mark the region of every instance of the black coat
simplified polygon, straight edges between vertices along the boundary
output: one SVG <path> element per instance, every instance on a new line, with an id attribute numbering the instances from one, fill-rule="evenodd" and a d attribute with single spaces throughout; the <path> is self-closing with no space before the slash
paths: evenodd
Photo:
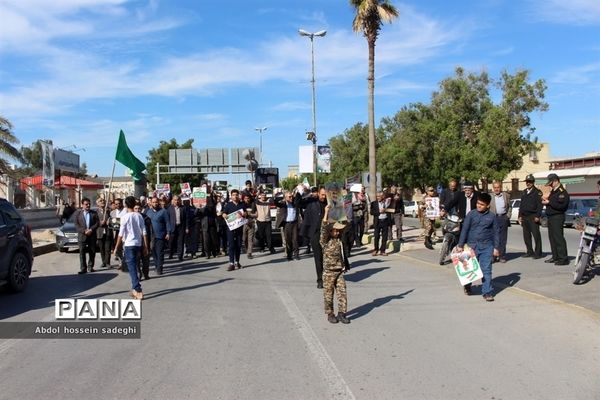
<path id="1" fill-rule="evenodd" d="M 300 234 L 311 239 L 316 235 L 320 235 L 320 230 L 325 208 L 328 202 L 320 202 L 318 198 L 310 195 L 303 197 L 298 193 L 296 195 L 296 201 L 299 206 L 304 209 L 304 217 Z"/>
<path id="2" fill-rule="evenodd" d="M 462 190 L 458 195 L 456 195 L 452 202 L 449 203 L 450 207 L 445 210 L 450 210 L 455 207 L 456 213 L 459 217 L 459 218 L 464 219 L 466 215 L 467 202 L 467 198 Z M 476 208 L 477 200 L 478 196 L 478 192 L 474 191 L 472 196 L 470 200 L 471 204 L 470 210 L 475 210 Z"/>
<path id="3" fill-rule="evenodd" d="M 97 229 L 100 223 L 98 213 L 91 209 L 89 210 L 90 216 L 90 229 L 92 230 L 92 234 L 90 236 L 86 236 L 84 232 L 87 228 L 83 210 L 78 210 L 75 219 L 75 227 L 78 234 L 78 242 L 85 242 L 88 240 L 97 241 Z"/>

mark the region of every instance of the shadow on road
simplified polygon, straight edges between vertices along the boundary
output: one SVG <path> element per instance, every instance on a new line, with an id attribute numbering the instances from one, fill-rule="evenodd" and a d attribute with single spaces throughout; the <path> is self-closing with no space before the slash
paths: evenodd
<path id="1" fill-rule="evenodd" d="M 222 283 L 228 281 L 235 279 L 233 278 L 225 278 L 212 282 L 202 283 L 200 284 L 182 287 L 176 288 L 172 288 L 161 290 L 154 292 L 148 294 L 144 293 L 144 300 L 152 299 L 166 295 L 182 291 L 200 288 L 203 287 L 210 286 Z"/>
<path id="2" fill-rule="evenodd" d="M 82 275 L 73 274 L 65 275 L 56 275 L 36 277 L 34 276 L 30 278 L 28 286 L 24 292 L 13 294 L 7 293 L 6 288 L 0 289 L 0 301 L 3 305 L 0 308 L 0 320 L 14 316 L 31 310 L 51 307 L 56 299 L 79 297 L 78 294 L 89 290 L 95 287 L 103 284 L 117 277 L 120 274 L 116 272 L 99 272 Z"/>
<path id="3" fill-rule="evenodd" d="M 498 294 L 508 287 L 512 287 L 516 285 L 516 283 L 520 281 L 521 277 L 521 273 L 509 273 L 511 274 L 501 276 L 497 276 L 492 279 L 492 283 L 494 288 L 495 293 Z"/>
<path id="4" fill-rule="evenodd" d="M 361 317 L 369 313 L 374 309 L 382 306 L 388 303 L 393 300 L 398 300 L 402 299 L 407 295 L 413 292 L 416 289 L 412 289 L 397 295 L 393 295 L 375 299 L 369 303 L 362 305 L 347 312 L 347 316 L 352 319 L 356 319 Z"/>
<path id="5" fill-rule="evenodd" d="M 391 267 L 380 267 L 378 268 L 372 268 L 360 270 L 345 275 L 345 277 L 344 277 L 346 281 L 357 282 L 361 281 L 368 278 L 377 273 L 390 268 Z"/>

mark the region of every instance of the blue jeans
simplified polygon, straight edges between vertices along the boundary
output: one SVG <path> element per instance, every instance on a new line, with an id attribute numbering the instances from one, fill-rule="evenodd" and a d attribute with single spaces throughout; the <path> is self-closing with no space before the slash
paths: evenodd
<path id="1" fill-rule="evenodd" d="M 142 291 L 141 285 L 139 279 L 137 266 L 139 262 L 138 255 L 141 251 L 142 247 L 140 246 L 129 246 L 124 248 L 124 256 L 130 277 L 133 290 L 140 292 Z"/>
<path id="2" fill-rule="evenodd" d="M 232 231 L 228 229 L 227 233 L 228 241 L 228 250 L 229 262 L 230 264 L 239 263 L 241 251 L 242 243 L 243 231 L 242 226 Z"/>
<path id="3" fill-rule="evenodd" d="M 494 247 L 491 243 L 483 246 L 479 245 L 475 247 L 476 256 L 478 260 L 483 273 L 482 295 L 493 294 L 492 279 L 492 260 Z"/>
<path id="4" fill-rule="evenodd" d="M 156 271 L 162 272 L 164 262 L 165 250 L 165 240 L 156 238 L 154 238 L 152 244 L 152 255 L 154 260 Z"/>

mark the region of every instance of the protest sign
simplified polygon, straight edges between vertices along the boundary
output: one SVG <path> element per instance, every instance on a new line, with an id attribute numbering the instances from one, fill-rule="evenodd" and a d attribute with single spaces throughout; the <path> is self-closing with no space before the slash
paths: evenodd
<path id="1" fill-rule="evenodd" d="M 335 183 L 331 183 L 326 185 L 326 192 L 327 202 L 329 207 L 328 222 L 338 222 L 347 221 L 346 214 L 344 208 L 344 197 L 341 191 L 341 185 Z"/>
<path id="2" fill-rule="evenodd" d="M 194 206 L 198 208 L 202 208 L 206 206 L 207 200 L 207 192 L 205 187 L 194 187 L 192 191 L 192 202 Z"/>
<path id="3" fill-rule="evenodd" d="M 171 191 L 170 190 L 170 184 L 166 183 L 164 184 L 156 184 L 155 187 L 155 192 L 157 197 L 170 196 Z"/>
<path id="4" fill-rule="evenodd" d="M 465 245 L 462 252 L 460 252 L 453 250 L 451 257 L 454 268 L 461 285 L 465 285 L 481 279 L 483 277 L 483 273 L 481 269 L 474 250 L 467 245 Z"/>
<path id="5" fill-rule="evenodd" d="M 439 201 L 439 197 L 427 197 L 424 199 L 425 203 L 425 217 L 429 219 L 434 219 L 439 217 L 440 215 Z"/>
<path id="6" fill-rule="evenodd" d="M 238 210 L 233 213 L 227 215 L 226 221 L 228 228 L 232 231 L 246 224 L 248 221 L 247 219 L 243 217 L 243 210 Z"/>
<path id="7" fill-rule="evenodd" d="M 190 197 L 192 193 L 192 190 L 189 183 L 186 182 L 181 184 L 181 195 L 184 197 Z"/>

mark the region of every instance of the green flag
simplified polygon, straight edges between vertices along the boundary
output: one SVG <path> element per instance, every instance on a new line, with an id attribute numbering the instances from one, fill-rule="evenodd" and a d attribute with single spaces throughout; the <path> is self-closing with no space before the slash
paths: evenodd
<path id="1" fill-rule="evenodd" d="M 124 133 L 121 129 L 115 159 L 128 168 L 132 171 L 132 175 L 136 181 L 140 180 L 144 177 L 143 172 L 147 167 L 132 153 L 127 144 Z"/>

